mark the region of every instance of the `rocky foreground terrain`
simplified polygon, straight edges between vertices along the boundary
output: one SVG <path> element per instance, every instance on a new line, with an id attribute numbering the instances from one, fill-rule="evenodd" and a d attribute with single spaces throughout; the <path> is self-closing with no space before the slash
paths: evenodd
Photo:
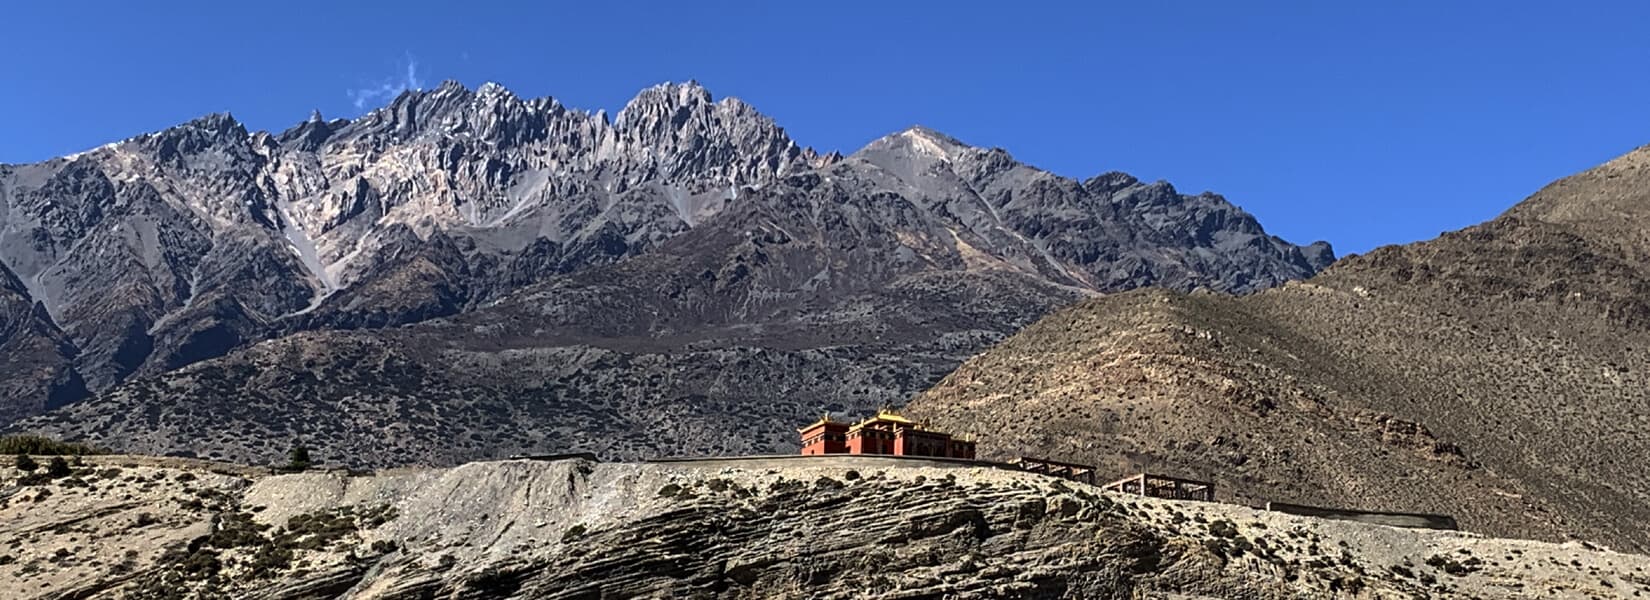
<path id="1" fill-rule="evenodd" d="M 1216 481 L 1240 499 L 1349 505 L 1367 509 L 1452 513 L 1467 529 L 1505 536 L 1561 540 L 1579 537 L 1641 552 L 1650 544 L 1650 353 L 1650 150 L 1649 146 L 1548 186 L 1495 220 L 1424 242 L 1348 257 L 1310 280 L 1243 297 L 1153 290 L 1095 298 L 1051 315 L 969 362 L 911 403 L 908 411 L 942 428 L 975 435 L 986 455 L 1041 454 L 1117 472 L 1141 467 Z"/>
<path id="2" fill-rule="evenodd" d="M 1013 471 L 984 468 L 896 465 L 891 460 L 844 457 L 694 464 L 498 461 L 441 469 L 401 469 L 368 474 L 317 472 L 281 475 L 201 460 L 90 456 L 70 473 L 19 482 L 22 473 L 6 466 L 0 479 L 0 587 L 12 598 L 632 598 L 644 597 L 813 598 L 1553 598 L 1630 598 L 1650 592 L 1650 559 L 1579 542 L 1556 544 L 1295 517 L 1224 504 L 1168 501 L 1104 493 L 1091 486 Z"/>
<path id="3" fill-rule="evenodd" d="M 1002 149 L 974 147 L 921 126 L 890 134 L 847 156 L 801 148 L 775 122 L 734 98 L 717 99 L 697 84 L 668 84 L 646 89 L 614 117 L 570 109 L 551 98 L 523 99 L 492 83 L 473 90 L 450 83 L 409 93 L 353 121 L 313 118 L 282 133 L 249 131 L 229 115 L 214 115 L 62 159 L 0 168 L 0 366 L 0 427 L 57 434 L 135 452 L 268 461 L 299 439 L 335 462 L 363 465 L 446 464 L 522 451 L 591 450 L 613 458 L 793 450 L 792 427 L 822 410 L 861 412 L 925 389 L 963 360 L 1056 307 L 1088 295 L 1149 285 L 1246 293 L 1309 276 L 1334 259 L 1326 243 L 1299 247 L 1267 234 L 1255 219 L 1214 193 L 1182 194 L 1170 185 L 1111 172 L 1078 182 L 1020 163 Z"/>

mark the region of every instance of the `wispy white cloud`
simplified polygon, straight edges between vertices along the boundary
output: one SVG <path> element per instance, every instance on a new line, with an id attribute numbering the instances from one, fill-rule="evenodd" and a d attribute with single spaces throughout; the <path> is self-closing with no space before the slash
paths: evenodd
<path id="1" fill-rule="evenodd" d="M 358 110 L 364 110 L 369 103 L 375 104 L 392 99 L 405 90 L 420 90 L 423 86 L 423 82 L 418 75 L 418 64 L 415 58 L 408 53 L 403 74 L 385 79 L 375 84 L 362 88 L 347 90 L 347 94 L 352 100 L 354 107 Z"/>

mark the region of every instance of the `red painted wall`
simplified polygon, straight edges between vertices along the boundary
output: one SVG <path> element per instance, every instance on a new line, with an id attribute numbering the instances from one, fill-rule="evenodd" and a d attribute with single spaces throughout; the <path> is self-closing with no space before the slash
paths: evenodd
<path id="1" fill-rule="evenodd" d="M 802 442 L 802 454 L 807 455 L 834 454 L 844 453 L 848 450 L 846 436 L 848 427 L 844 424 L 832 423 L 822 423 L 801 432 Z"/>
<path id="2" fill-rule="evenodd" d="M 895 431 L 867 428 L 850 431 L 851 427 L 845 423 L 827 422 L 817 424 L 800 432 L 802 440 L 802 455 L 842 454 L 862 454 L 943 457 L 966 459 L 975 459 L 975 443 L 953 440 L 949 434 L 902 427 Z"/>

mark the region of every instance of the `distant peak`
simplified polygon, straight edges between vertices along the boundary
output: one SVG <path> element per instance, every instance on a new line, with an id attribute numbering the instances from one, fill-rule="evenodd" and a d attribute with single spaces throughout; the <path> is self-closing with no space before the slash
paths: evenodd
<path id="1" fill-rule="evenodd" d="M 914 125 L 898 133 L 900 135 L 918 137 L 937 142 L 951 145 L 962 146 L 967 146 L 964 143 L 948 135 L 928 127 L 921 125 Z"/>
<path id="2" fill-rule="evenodd" d="M 251 136 L 245 127 L 228 112 L 219 112 L 202 116 L 173 127 L 136 138 L 144 147 L 154 150 L 157 158 L 166 161 L 186 155 L 194 154 L 208 148 L 243 143 Z"/>
<path id="3" fill-rule="evenodd" d="M 324 121 L 322 113 L 319 109 L 314 109 L 309 117 L 308 122 L 313 123 L 320 123 Z"/>
<path id="4" fill-rule="evenodd" d="M 950 156 L 960 150 L 968 150 L 969 146 L 954 138 L 925 126 L 915 125 L 897 134 L 910 140 L 915 147 L 928 154 L 939 156 Z"/>
<path id="5" fill-rule="evenodd" d="M 665 81 L 650 87 L 650 89 L 683 90 L 705 90 L 706 88 L 695 79 L 689 79 L 682 82 L 677 82 Z"/>
<path id="6" fill-rule="evenodd" d="M 1108 194 L 1133 186 L 1140 183 L 1138 179 L 1130 174 L 1119 171 L 1109 171 L 1084 181 L 1082 185 L 1091 193 Z"/>
<path id="7" fill-rule="evenodd" d="M 614 124 L 621 129 L 633 126 L 636 122 L 661 118 L 667 121 L 677 118 L 683 111 L 694 112 L 707 112 L 713 105 L 713 98 L 709 91 L 695 81 L 690 80 L 683 83 L 664 82 L 644 89 L 625 105 L 616 116 Z"/>
<path id="8" fill-rule="evenodd" d="M 238 122 L 229 111 L 211 113 L 202 116 L 185 123 L 186 126 L 190 126 L 210 128 L 238 125 Z"/>
<path id="9" fill-rule="evenodd" d="M 696 102 L 709 103 L 713 101 L 713 97 L 709 91 L 695 80 L 678 83 L 672 82 L 663 82 L 646 88 L 639 93 L 627 106 L 643 102 L 655 103 L 660 102 L 679 105 L 691 104 Z"/>
<path id="10" fill-rule="evenodd" d="M 183 129 L 201 131 L 217 136 L 239 136 L 243 137 L 247 135 L 247 131 L 243 125 L 235 119 L 230 112 L 218 112 L 208 114 L 189 121 L 167 131 Z"/>
<path id="11" fill-rule="evenodd" d="M 950 159 L 973 147 L 952 137 L 925 126 L 916 125 L 874 141 L 859 151 L 859 153 L 897 150 L 902 150 L 921 155 L 943 159 Z"/>

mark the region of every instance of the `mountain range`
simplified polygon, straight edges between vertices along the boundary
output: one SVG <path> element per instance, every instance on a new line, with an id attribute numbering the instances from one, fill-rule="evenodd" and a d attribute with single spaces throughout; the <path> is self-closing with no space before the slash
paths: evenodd
<path id="1" fill-rule="evenodd" d="M 450 81 L 433 90 L 408 92 L 356 120 L 312 118 L 280 133 L 250 131 L 224 113 L 43 163 L 0 168 L 0 424 L 87 440 L 126 451 L 269 462 L 300 442 L 331 462 L 350 465 L 441 464 L 518 452 L 590 450 L 611 458 L 794 450 L 794 426 L 823 411 L 856 412 L 905 400 L 989 345 L 1049 312 L 1080 298 L 1146 286 L 1246 294 L 1312 275 L 1335 259 L 1327 243 L 1297 246 L 1267 234 L 1254 218 L 1213 193 L 1189 195 L 1115 171 L 1077 182 L 1021 163 L 1001 149 L 977 148 L 921 126 L 890 134 L 847 156 L 801 147 L 770 119 L 736 98 L 717 99 L 694 82 L 645 89 L 614 116 L 571 109 L 551 98 L 523 99 L 494 83 L 471 90 Z"/>

